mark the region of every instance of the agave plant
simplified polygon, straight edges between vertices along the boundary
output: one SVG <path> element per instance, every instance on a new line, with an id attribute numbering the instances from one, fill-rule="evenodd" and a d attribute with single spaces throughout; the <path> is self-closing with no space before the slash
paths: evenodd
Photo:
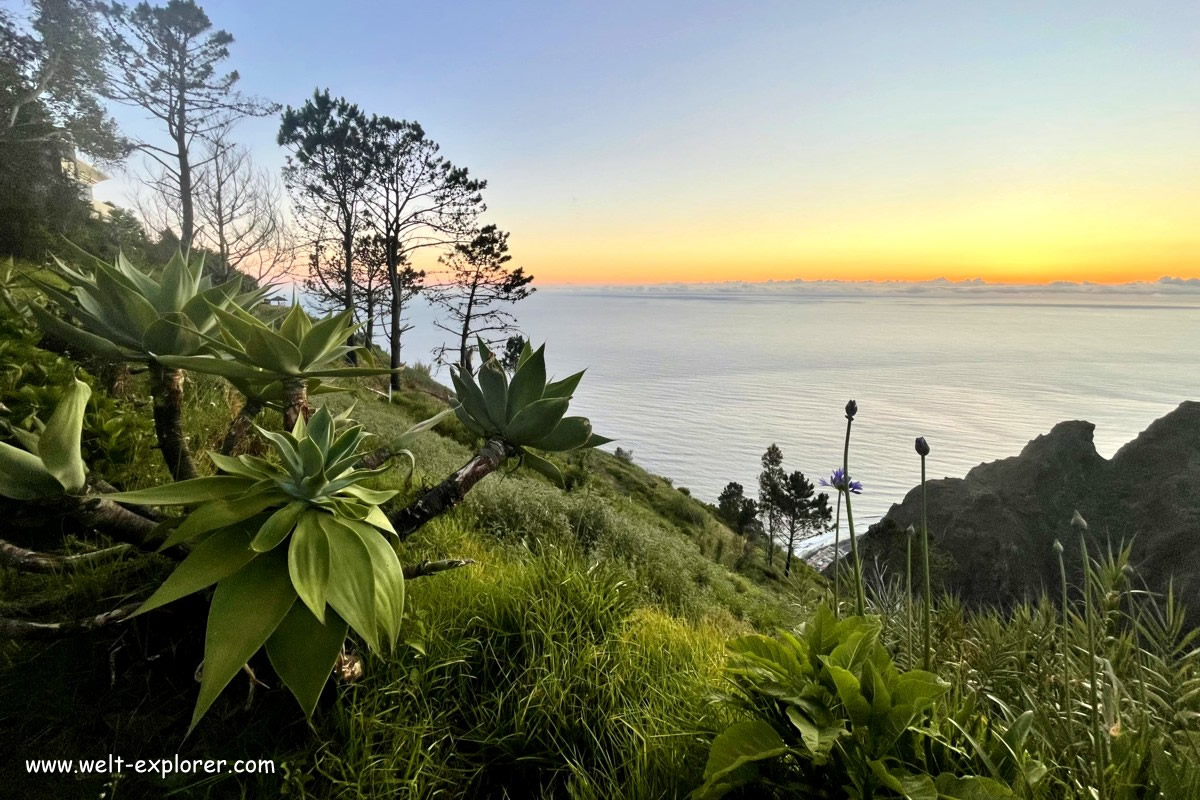
<path id="1" fill-rule="evenodd" d="M 524 464 L 562 486 L 561 474 L 555 464 L 532 451 L 561 452 L 598 446 L 612 440 L 593 433 L 589 419 L 582 417 L 565 415 L 574 391 L 583 377 L 583 370 L 558 381 L 548 381 L 544 355 L 545 345 L 534 351 L 526 341 L 511 382 L 499 361 L 481 338 L 478 343 L 482 362 L 476 377 L 452 368 L 451 377 L 458 399 L 455 412 L 464 425 L 479 436 L 500 439 L 514 448 Z"/>
<path id="2" fill-rule="evenodd" d="M 344 344 L 358 328 L 349 311 L 328 317 L 315 323 L 298 303 L 294 303 L 276 328 L 236 305 L 226 309 L 213 308 L 220 336 L 209 340 L 213 350 L 224 357 L 189 355 L 163 357 L 162 362 L 170 366 L 221 375 L 230 379 L 251 399 L 257 394 L 268 395 L 278 383 L 278 397 L 285 410 L 285 427 L 290 428 L 295 422 L 295 417 L 305 408 L 313 379 L 372 375 L 390 372 L 388 368 L 369 366 L 341 366 L 348 354 L 365 351 L 364 347 Z"/>
<path id="3" fill-rule="evenodd" d="M 183 373 L 162 363 L 162 357 L 195 354 L 205 345 L 206 335 L 214 330 L 218 309 L 256 305 L 269 290 L 268 286 L 240 294 L 240 275 L 215 287 L 203 273 L 203 260 L 192 263 L 178 251 L 157 278 L 135 267 L 120 254 L 112 265 L 92 257 L 90 272 L 76 269 L 57 259 L 57 276 L 68 285 L 66 291 L 40 278 L 30 278 L 52 302 L 81 323 L 78 328 L 34 304 L 31 309 L 44 330 L 92 354 L 113 361 L 147 362 L 150 367 L 156 434 L 168 467 L 177 481 L 195 476 L 195 468 L 182 431 Z"/>
<path id="4" fill-rule="evenodd" d="M 80 441 L 86 406 L 91 394 L 90 386 L 76 379 L 63 395 L 47 423 L 43 426 L 36 420 L 40 430 L 33 432 L 12 425 L 10 431 L 26 449 L 21 449 L 0 441 L 0 495 L 18 500 L 31 500 L 80 493 L 86 485 L 86 468 L 81 453 Z"/>
<path id="5" fill-rule="evenodd" d="M 222 474 L 109 496 L 125 503 L 193 506 L 162 546 L 189 543 L 195 548 L 136 613 L 143 613 L 216 584 L 208 619 L 201 687 L 192 722 L 193 727 L 246 662 L 264 645 L 271 664 L 310 716 L 350 627 L 375 651 L 385 650 L 396 644 L 405 600 L 403 570 L 395 551 L 385 537 L 393 528 L 378 506 L 397 493 L 366 488 L 361 482 L 384 471 L 356 469 L 360 446 L 366 435 L 361 426 L 321 408 L 306 422 L 301 416 L 289 434 L 258 430 L 272 445 L 279 463 L 248 455 L 233 457 L 208 454 Z"/>

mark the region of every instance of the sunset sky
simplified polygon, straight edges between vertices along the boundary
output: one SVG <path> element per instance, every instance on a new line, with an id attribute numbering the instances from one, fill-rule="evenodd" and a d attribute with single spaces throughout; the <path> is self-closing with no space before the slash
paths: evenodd
<path id="1" fill-rule="evenodd" d="M 214 22 L 235 35 L 231 65 L 241 71 L 243 90 L 297 106 L 318 86 L 344 96 L 371 112 L 418 120 L 452 160 L 489 180 L 487 220 L 511 231 L 514 256 L 544 284 L 791 279 L 926 279 L 940 276 L 1018 282 L 1064 279 L 1111 282 L 1200 275 L 1200 2 L 800 2 L 488 2 L 400 3 L 201 0 Z M 274 119 L 244 122 L 238 134 L 266 167 L 282 166 Z M 130 185 L 120 178 L 98 188 L 97 195 L 122 203 Z M 131 130 L 142 129 L 136 113 L 123 111 L 119 118 Z"/>

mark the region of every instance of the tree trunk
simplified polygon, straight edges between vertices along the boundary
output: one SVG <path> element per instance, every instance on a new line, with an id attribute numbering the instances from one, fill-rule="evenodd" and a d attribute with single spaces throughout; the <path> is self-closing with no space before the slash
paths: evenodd
<path id="1" fill-rule="evenodd" d="M 796 530 L 794 524 L 789 524 L 788 539 L 788 544 L 786 557 L 784 574 L 785 578 L 790 576 L 790 570 L 793 556 L 793 552 Z"/>
<path id="2" fill-rule="evenodd" d="M 344 220 L 345 227 L 342 233 L 344 308 L 353 315 L 354 307 L 354 302 L 353 262 L 354 252 L 353 231 L 354 227 L 351 216 L 347 214 Z M 357 354 L 353 351 L 347 356 L 350 363 L 357 364 Z M 352 347 L 355 343 L 355 337 L 352 332 L 345 343 Z"/>
<path id="3" fill-rule="evenodd" d="M 393 371 L 389 377 L 389 385 L 393 391 L 399 391 L 401 387 L 400 375 L 397 371 L 401 365 L 401 317 L 403 309 L 403 302 L 397 268 L 389 266 L 389 279 L 391 290 L 389 329 L 389 348 L 390 354 L 389 365 Z"/>
<path id="4" fill-rule="evenodd" d="M 189 145 L 187 129 L 187 108 L 186 104 L 187 88 L 181 75 L 180 82 L 176 87 L 178 104 L 176 121 L 175 140 L 179 165 L 179 177 L 181 220 L 180 246 L 185 254 L 189 253 L 194 233 L 193 181 L 189 156 Z"/>
<path id="5" fill-rule="evenodd" d="M 263 407 L 259 400 L 252 398 L 247 398 L 237 416 L 232 420 L 222 444 L 220 452 L 224 455 L 231 455 L 236 448 L 248 433 L 253 425 L 253 421 L 261 411 Z"/>
<path id="6" fill-rule="evenodd" d="M 72 496 L 68 495 L 41 502 L 47 511 L 68 515 L 84 526 L 105 534 L 116 540 L 134 545 L 142 549 L 154 550 L 159 542 L 158 525 L 155 521 L 132 511 L 99 495 Z"/>
<path id="7" fill-rule="evenodd" d="M 195 466 L 182 428 L 183 388 L 184 375 L 182 370 L 169 368 L 152 361 L 150 365 L 151 391 L 153 397 L 155 430 L 159 448 L 162 453 L 169 471 L 176 482 L 196 477 Z"/>
<path id="8" fill-rule="evenodd" d="M 489 439 L 473 458 L 439 484 L 421 495 L 418 499 L 405 508 L 393 513 L 389 518 L 401 539 L 407 538 L 429 521 L 456 506 L 470 489 L 486 476 L 496 470 L 510 457 L 517 455 L 516 449 L 501 439 Z"/>
<path id="9" fill-rule="evenodd" d="M 291 432 L 302 413 L 306 421 L 312 413 L 307 401 L 307 384 L 305 380 L 294 378 L 284 381 L 283 386 L 285 405 L 283 419 L 283 426 L 285 431 Z"/>

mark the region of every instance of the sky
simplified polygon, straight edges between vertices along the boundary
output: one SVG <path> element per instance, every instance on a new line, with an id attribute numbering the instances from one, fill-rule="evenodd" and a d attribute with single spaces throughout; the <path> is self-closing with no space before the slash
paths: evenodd
<path id="1" fill-rule="evenodd" d="M 786 280 L 983 280 L 1008 283 L 1086 280 L 1105 283 L 1200 277 L 1200 2 L 959 0 L 955 2 L 681 2 L 346 2 L 202 1 L 215 25 L 235 35 L 230 66 L 240 71 L 243 91 L 297 107 L 318 87 L 348 98 L 366 111 L 419 121 L 451 161 L 488 180 L 486 221 L 510 231 L 513 257 L 543 285 Z M 283 166 L 274 119 L 243 121 L 237 136 L 266 168 Z M 123 203 L 132 185 L 120 176 L 96 188 L 98 197 Z M 138 111 L 122 109 L 117 118 L 133 133 L 148 130 Z"/>

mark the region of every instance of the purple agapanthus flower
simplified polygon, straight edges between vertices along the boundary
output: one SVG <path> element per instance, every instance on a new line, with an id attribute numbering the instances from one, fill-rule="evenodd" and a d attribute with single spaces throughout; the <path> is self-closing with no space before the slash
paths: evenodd
<path id="1" fill-rule="evenodd" d="M 834 471 L 829 479 L 822 478 L 818 481 L 821 486 L 834 488 L 840 491 L 847 491 L 845 470 L 839 468 Z M 849 482 L 848 492 L 861 495 L 863 487 L 861 482 L 853 480 Z"/>

